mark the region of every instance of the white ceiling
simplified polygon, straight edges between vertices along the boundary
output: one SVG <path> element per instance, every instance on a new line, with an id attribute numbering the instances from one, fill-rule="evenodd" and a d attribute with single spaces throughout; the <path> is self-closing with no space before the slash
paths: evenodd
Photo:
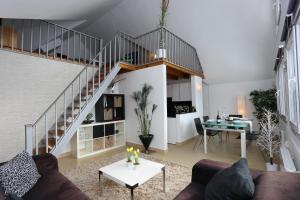
<path id="1" fill-rule="evenodd" d="M 248 81 L 268 79 L 274 77 L 273 67 L 276 42 L 274 15 L 272 8 L 273 0 L 171 0 L 167 23 L 167 28 L 195 46 L 198 52 L 203 67 L 207 83 L 218 83 Z M 79 27 L 82 31 L 100 36 L 107 40 L 113 37 L 116 32 L 121 31 L 134 35 L 139 35 L 157 27 L 161 0 L 53 0 L 49 1 L 37 0 L 2 0 L 0 8 L 1 17 L 12 18 L 32 18 L 54 20 L 87 20 Z"/>
<path id="2" fill-rule="evenodd" d="M 273 0 L 228 0 L 224 1 L 216 0 L 171 0 L 167 23 L 167 28 L 195 46 L 198 52 L 203 67 L 207 82 L 211 84 L 218 83 L 248 81 L 268 79 L 274 77 L 273 67 L 274 61 L 274 52 L 276 41 L 274 14 L 272 8 Z M 138 35 L 153 29 L 157 27 L 159 14 L 160 0 L 124 0 L 96 21 L 95 19 L 85 31 L 99 35 L 106 39 L 112 38 L 117 31 L 122 31 L 134 35 Z"/>
<path id="3" fill-rule="evenodd" d="M 91 16 L 97 14 L 98 17 L 100 17 L 123 0 L 46 0 L 1 0 L 0 11 L 1 17 L 6 18 L 20 18 L 35 19 L 58 20 L 85 20 Z"/>

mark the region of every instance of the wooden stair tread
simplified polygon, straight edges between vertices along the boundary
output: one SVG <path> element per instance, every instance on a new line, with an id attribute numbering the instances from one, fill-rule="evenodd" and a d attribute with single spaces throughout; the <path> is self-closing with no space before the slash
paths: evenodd
<path id="1" fill-rule="evenodd" d="M 56 133 L 56 130 L 54 129 L 52 129 L 48 131 L 48 136 L 51 137 L 55 137 Z M 62 136 L 64 134 L 64 130 L 58 129 L 57 130 L 57 136 Z"/>

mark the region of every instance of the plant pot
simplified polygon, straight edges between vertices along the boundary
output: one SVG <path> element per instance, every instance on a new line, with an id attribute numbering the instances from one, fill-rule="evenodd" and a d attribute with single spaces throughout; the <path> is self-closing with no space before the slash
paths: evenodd
<path id="1" fill-rule="evenodd" d="M 133 161 L 126 161 L 126 165 L 127 167 L 131 167 L 133 163 L 131 162 Z"/>
<path id="2" fill-rule="evenodd" d="M 134 163 L 133 165 L 133 169 L 136 170 L 140 164 L 138 163 L 139 164 Z"/>
<path id="3" fill-rule="evenodd" d="M 90 124 L 94 122 L 94 120 L 85 120 L 81 123 L 86 124 Z"/>
<path id="4" fill-rule="evenodd" d="M 270 164 L 269 162 L 265 164 L 266 166 L 266 171 L 278 171 L 278 165 L 274 163 L 272 164 Z"/>
<path id="5" fill-rule="evenodd" d="M 148 149 L 151 143 L 154 136 L 153 134 L 149 134 L 145 135 L 139 135 L 139 137 L 141 141 L 142 142 L 145 149 L 145 152 L 148 153 Z"/>
<path id="6" fill-rule="evenodd" d="M 158 49 L 156 52 L 156 58 L 161 59 L 165 59 L 167 56 L 167 50 L 165 49 Z"/>

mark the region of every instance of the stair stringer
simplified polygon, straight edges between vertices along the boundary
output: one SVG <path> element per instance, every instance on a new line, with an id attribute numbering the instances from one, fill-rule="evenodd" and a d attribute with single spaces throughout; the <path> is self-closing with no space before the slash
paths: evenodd
<path id="1" fill-rule="evenodd" d="M 101 83 L 100 87 L 95 91 L 94 95 L 88 102 L 82 110 L 78 117 L 76 118 L 72 124 L 68 129 L 65 134 L 61 137 L 56 146 L 52 149 L 50 153 L 51 153 L 56 156 L 57 156 L 64 150 L 65 146 L 69 143 L 71 139 L 74 135 L 79 127 L 82 123 L 86 116 L 92 109 L 114 79 L 120 70 L 119 61 L 112 69 L 111 71 Z"/>

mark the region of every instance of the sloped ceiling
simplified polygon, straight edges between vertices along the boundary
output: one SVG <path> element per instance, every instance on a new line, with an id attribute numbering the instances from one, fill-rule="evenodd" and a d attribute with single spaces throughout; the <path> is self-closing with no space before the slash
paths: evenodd
<path id="1" fill-rule="evenodd" d="M 49 1 L 43 0 L 1 0 L 0 11 L 1 15 L 0 17 L 7 18 L 20 18 L 35 19 L 58 20 L 87 20 L 91 16 L 96 14 L 99 18 L 112 8 L 123 0 L 47 0 Z"/>
<path id="2" fill-rule="evenodd" d="M 274 61 L 274 53 L 276 41 L 273 5 L 273 0 L 228 0 L 224 1 L 216 0 L 171 0 L 167 23 L 167 28 L 187 41 L 196 47 L 203 67 L 207 83 L 220 83 L 246 81 L 269 79 L 274 77 L 273 67 Z M 155 28 L 158 27 L 158 23 L 160 4 L 160 0 L 124 0 L 104 15 L 98 18 L 94 16 L 94 20 L 89 22 L 87 27 L 83 28 L 86 32 L 100 35 L 107 40 L 113 37 L 116 32 L 121 31 L 134 35 L 139 35 Z"/>

